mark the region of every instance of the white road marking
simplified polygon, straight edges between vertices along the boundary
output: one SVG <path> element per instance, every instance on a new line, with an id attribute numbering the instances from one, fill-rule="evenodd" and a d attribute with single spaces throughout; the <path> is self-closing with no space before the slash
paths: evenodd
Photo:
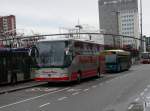
<path id="1" fill-rule="evenodd" d="M 62 97 L 57 99 L 59 100 L 57 101 L 61 101 L 69 97 Z"/>
<path id="2" fill-rule="evenodd" d="M 129 106 L 128 109 L 128 110 L 132 109 L 134 105 L 133 104 Z"/>
<path id="3" fill-rule="evenodd" d="M 145 87 L 144 92 L 148 91 L 147 87 L 146 89 Z"/>
<path id="4" fill-rule="evenodd" d="M 73 89 L 68 89 L 67 92 L 71 92 L 80 91 L 82 89 L 75 89 L 71 88 Z"/>
<path id="5" fill-rule="evenodd" d="M 43 91 L 48 92 L 53 91 L 59 89 L 57 88 L 33 88 L 31 89 L 27 89 L 26 92 L 36 92 Z"/>
<path id="6" fill-rule="evenodd" d="M 89 90 L 89 88 L 85 89 L 83 91 L 85 92 Z"/>
<path id="7" fill-rule="evenodd" d="M 36 99 L 42 97 L 52 94 L 56 93 L 69 89 L 69 87 L 55 91 L 45 94 L 38 96 L 37 96 L 30 98 L 20 101 L 9 104 L 2 106 L 0 106 L 0 109 L 11 106 L 25 102 Z"/>
<path id="8" fill-rule="evenodd" d="M 146 107 L 150 107 L 150 102 L 146 102 Z"/>
<path id="9" fill-rule="evenodd" d="M 68 89 L 67 92 L 72 92 L 76 89 Z"/>
<path id="10" fill-rule="evenodd" d="M 93 87 L 92 85 L 92 88 L 96 88 L 97 86 L 98 85 L 94 85 Z"/>
<path id="11" fill-rule="evenodd" d="M 83 90 L 81 89 L 77 89 L 79 90 L 75 90 L 78 91 Z"/>
<path id="12" fill-rule="evenodd" d="M 76 92 L 72 94 L 73 96 L 79 94 L 79 92 Z"/>
<path id="13" fill-rule="evenodd" d="M 50 104 L 51 103 L 46 103 L 38 107 L 41 108 L 45 106 Z"/>
<path id="14" fill-rule="evenodd" d="M 147 96 L 149 97 L 145 97 L 148 99 L 150 99 L 150 96 Z"/>
<path id="15" fill-rule="evenodd" d="M 134 101 L 136 102 L 140 100 L 140 98 L 136 98 Z"/>

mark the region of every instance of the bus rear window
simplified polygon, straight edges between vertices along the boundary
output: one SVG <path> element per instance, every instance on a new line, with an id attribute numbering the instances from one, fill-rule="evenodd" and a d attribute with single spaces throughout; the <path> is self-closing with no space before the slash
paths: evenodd
<path id="1" fill-rule="evenodd" d="M 106 55 L 106 59 L 105 57 L 106 63 L 116 63 L 116 57 L 118 57 L 114 54 L 110 55 Z"/>

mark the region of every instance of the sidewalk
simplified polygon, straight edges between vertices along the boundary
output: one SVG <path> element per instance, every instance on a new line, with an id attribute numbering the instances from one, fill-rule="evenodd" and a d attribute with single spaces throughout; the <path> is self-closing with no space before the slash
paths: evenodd
<path id="1" fill-rule="evenodd" d="M 131 62 L 132 60 L 132 65 L 139 65 L 140 64 L 140 60 L 132 59 Z"/>
<path id="2" fill-rule="evenodd" d="M 16 91 L 25 89 L 38 86 L 46 84 L 46 82 L 41 82 L 32 81 L 24 83 L 19 83 L 16 85 L 0 86 L 0 94 L 2 94 Z"/>

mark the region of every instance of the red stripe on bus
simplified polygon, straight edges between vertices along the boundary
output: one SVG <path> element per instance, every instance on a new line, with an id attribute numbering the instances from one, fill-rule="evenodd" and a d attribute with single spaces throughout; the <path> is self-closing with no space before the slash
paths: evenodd
<path id="1" fill-rule="evenodd" d="M 97 75 L 97 70 L 95 69 L 91 69 L 93 70 L 82 71 L 82 78 L 85 78 L 95 76 Z M 77 80 L 77 77 L 78 73 L 77 72 L 73 72 L 71 78 L 71 80 Z"/>
<path id="2" fill-rule="evenodd" d="M 69 77 L 60 77 L 56 78 L 35 78 L 36 81 L 68 81 L 69 79 Z M 82 78 L 85 78 L 95 76 L 97 75 L 97 70 L 95 69 L 90 70 L 82 71 Z M 78 73 L 77 72 L 73 72 L 71 76 L 71 80 L 74 81 L 72 80 L 77 80 L 77 77 Z"/>
<path id="3" fill-rule="evenodd" d="M 77 72 L 73 72 L 71 76 L 71 80 L 77 80 L 77 75 L 78 73 Z"/>
<path id="4" fill-rule="evenodd" d="M 87 77 L 96 76 L 97 72 L 97 70 L 95 69 L 91 69 L 93 70 L 83 71 L 83 77 Z"/>

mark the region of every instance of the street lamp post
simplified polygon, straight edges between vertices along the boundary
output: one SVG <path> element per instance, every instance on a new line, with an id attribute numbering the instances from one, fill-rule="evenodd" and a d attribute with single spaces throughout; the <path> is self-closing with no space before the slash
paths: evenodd
<path id="1" fill-rule="evenodd" d="M 78 37 L 80 40 L 80 31 L 82 28 L 82 26 L 81 25 L 77 25 L 74 27 L 78 28 Z"/>
<path id="2" fill-rule="evenodd" d="M 143 23 L 142 12 L 142 0 L 140 0 L 140 36 L 141 40 L 140 45 L 140 51 L 142 54 L 143 50 L 143 26 L 142 21 Z"/>
<path id="3" fill-rule="evenodd" d="M 120 12 L 118 11 L 111 11 L 114 12 L 116 16 L 117 26 L 117 35 L 119 35 L 119 16 Z M 114 36 L 113 38 L 114 44 L 114 48 L 116 45 L 116 40 Z M 119 48 L 121 45 L 121 38 L 117 37 L 120 39 L 119 42 Z M 117 40 L 118 42 L 118 39 Z"/>
<path id="4" fill-rule="evenodd" d="M 115 14 L 116 12 L 117 22 L 117 33 L 119 36 L 119 13 L 121 12 L 116 11 Z"/>

